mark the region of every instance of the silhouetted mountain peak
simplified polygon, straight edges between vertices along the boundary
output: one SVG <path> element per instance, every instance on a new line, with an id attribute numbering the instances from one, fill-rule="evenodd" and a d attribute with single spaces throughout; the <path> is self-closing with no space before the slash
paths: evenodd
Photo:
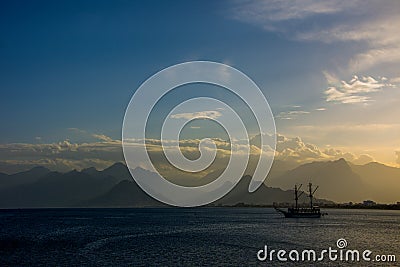
<path id="1" fill-rule="evenodd" d="M 133 173 L 143 173 L 150 174 L 154 174 L 154 173 L 141 167 L 136 167 L 133 171 Z"/>
<path id="2" fill-rule="evenodd" d="M 250 175 L 244 175 L 239 181 L 236 186 L 237 186 L 237 187 L 241 185 L 242 186 L 247 190 L 248 187 L 252 179 L 252 176 Z"/>
<path id="3" fill-rule="evenodd" d="M 115 163 L 109 167 L 103 170 L 103 172 L 112 172 L 125 171 L 127 170 L 127 166 L 124 164 L 120 162 L 116 162 L 118 163 Z"/>
<path id="4" fill-rule="evenodd" d="M 370 162 L 366 164 L 363 166 L 374 167 L 389 167 L 391 166 L 387 166 L 381 163 L 375 162 Z"/>
<path id="5" fill-rule="evenodd" d="M 46 168 L 41 166 L 37 166 L 27 171 L 16 173 L 9 176 L 16 177 L 31 177 L 38 178 L 43 176 L 51 172 L 50 170 Z"/>
<path id="6" fill-rule="evenodd" d="M 120 181 L 125 180 L 130 180 L 131 178 L 131 176 L 129 172 L 128 167 L 124 164 L 120 162 L 118 162 L 114 164 L 100 172 L 98 172 L 102 175 L 111 176 L 116 178 Z"/>
<path id="7" fill-rule="evenodd" d="M 29 175 L 38 176 L 42 176 L 52 171 L 42 166 L 37 166 L 27 171 L 21 172 L 12 175 L 14 176 Z"/>
<path id="8" fill-rule="evenodd" d="M 340 164 L 344 164 L 348 165 L 347 161 L 343 158 L 341 158 L 335 161 L 332 162 Z"/>
<path id="9" fill-rule="evenodd" d="M 351 170 L 350 164 L 343 158 L 341 158 L 335 161 L 332 161 L 332 163 L 336 168 L 340 167 L 341 168 L 345 168 L 349 170 Z"/>
<path id="10" fill-rule="evenodd" d="M 133 180 L 127 166 L 121 163 L 116 163 L 101 172 L 92 167 L 80 171 L 74 170 L 67 173 L 52 172 L 43 167 L 36 167 L 30 170 L 11 175 L 6 175 L 0 179 L 0 207 L 40 207 L 81 205 L 86 206 L 156 206 L 161 205 L 145 193 Z M 293 169 L 287 170 L 272 180 L 267 180 L 268 186 L 281 187 L 290 191 L 283 191 L 278 188 L 273 188 L 262 185 L 256 192 L 248 193 L 248 187 L 252 177 L 248 175 L 243 176 L 235 187 L 225 196 L 214 204 L 225 204 L 234 205 L 240 202 L 250 204 L 266 204 L 274 202 L 291 202 L 293 197 L 292 187 L 296 184 L 303 184 L 302 190 L 306 189 L 306 185 L 310 182 L 320 186 L 315 197 L 331 199 L 342 202 L 353 201 L 361 201 L 365 199 L 373 199 L 377 196 L 387 203 L 398 200 L 400 169 L 375 162 L 362 165 L 354 165 L 344 159 L 339 159 L 334 161 L 314 162 L 301 165 Z M 149 183 L 153 179 L 158 179 L 158 174 L 142 168 L 138 167 L 130 171 L 135 175 L 144 176 Z M 228 181 L 224 186 L 231 189 L 232 185 Z"/>

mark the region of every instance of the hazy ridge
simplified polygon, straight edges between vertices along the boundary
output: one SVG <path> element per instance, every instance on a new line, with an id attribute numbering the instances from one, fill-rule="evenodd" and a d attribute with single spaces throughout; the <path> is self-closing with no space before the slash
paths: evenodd
<path id="1" fill-rule="evenodd" d="M 74 170 L 66 173 L 54 172 L 42 167 L 36 167 L 31 170 L 10 175 L 0 173 L 0 208 L 38 207 L 122 207 L 157 206 L 162 205 L 143 192 L 133 180 L 126 166 L 121 163 L 116 163 L 103 171 L 99 171 L 94 168 L 88 168 L 81 171 Z M 253 193 L 248 193 L 247 189 L 251 176 L 244 176 L 234 189 L 221 199 L 215 202 L 216 205 L 233 205 L 240 203 L 259 205 L 270 205 L 274 202 L 293 202 L 292 186 L 302 183 L 304 187 L 310 181 L 320 186 L 316 197 L 320 199 L 326 199 L 338 202 L 357 202 L 368 199 L 384 203 L 396 203 L 399 190 L 400 169 L 386 166 L 379 163 L 371 163 L 364 165 L 354 165 L 341 159 L 336 161 L 314 162 L 301 165 L 292 169 L 285 167 L 284 161 L 275 163 L 264 185 Z M 133 172 L 139 172 L 143 175 L 155 175 L 137 167 Z M 203 178 L 210 181 L 210 176 Z"/>

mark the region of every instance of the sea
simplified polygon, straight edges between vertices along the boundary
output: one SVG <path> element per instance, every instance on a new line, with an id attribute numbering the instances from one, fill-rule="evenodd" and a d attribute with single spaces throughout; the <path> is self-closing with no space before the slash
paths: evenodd
<path id="1" fill-rule="evenodd" d="M 63 209 L 26 209 L 0 210 L 0 266 L 238 266 L 400 266 L 400 211 L 327 209 L 328 214 L 319 219 L 297 219 L 285 218 L 272 208 L 209 208 L 167 208 Z M 352 259 L 340 258 L 340 253 L 345 254 L 347 250 L 358 250 L 361 258 L 364 251 L 372 251 L 366 258 L 368 261 Z M 301 259 L 304 250 L 314 250 L 319 258 L 323 250 L 327 250 L 323 258 L 316 260 L 312 256 Z M 329 248 L 338 252 L 332 254 L 332 259 L 336 255 L 337 259 L 333 260 L 328 257 Z M 283 250 L 281 257 L 277 258 L 278 250 Z M 390 255 L 394 255 L 396 262 L 392 259 Z M 383 258 L 386 262 L 378 261 Z M 269 254 L 274 249 L 275 253 Z"/>

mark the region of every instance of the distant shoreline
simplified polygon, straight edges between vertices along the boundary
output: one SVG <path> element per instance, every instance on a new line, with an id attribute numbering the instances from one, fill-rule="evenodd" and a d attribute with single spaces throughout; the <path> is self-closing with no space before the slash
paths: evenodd
<path id="1" fill-rule="evenodd" d="M 143 209 L 152 208 L 156 209 L 165 208 L 179 208 L 181 207 L 168 206 L 165 205 L 161 206 L 146 206 L 140 207 L 130 206 L 98 207 L 36 207 L 20 207 L 0 208 L 0 212 L 10 210 L 14 211 L 21 210 L 48 210 L 55 209 L 53 210 L 72 209 L 94 209 L 92 210 L 101 209 Z M 321 208 L 326 209 L 338 209 L 361 210 L 400 210 L 400 205 L 394 204 L 379 204 L 374 206 L 354 205 L 349 206 L 345 206 L 341 204 L 335 205 L 318 206 Z M 233 205 L 209 205 L 198 207 L 199 208 L 273 208 L 273 205 L 251 205 L 249 204 L 240 203 Z M 284 206 L 280 206 L 278 207 L 285 208 Z M 192 209 L 190 208 L 181 208 L 184 209 Z"/>
<path id="2" fill-rule="evenodd" d="M 385 210 L 400 210 L 400 204 L 378 204 L 369 206 L 361 204 L 355 204 L 351 205 L 345 204 L 325 204 L 327 205 L 322 205 L 318 206 L 321 208 L 328 209 L 364 209 Z M 264 207 L 268 208 L 272 208 L 275 206 L 273 205 L 254 205 L 242 203 L 238 203 L 234 205 L 210 205 L 210 207 L 257 207 L 261 208 Z M 285 208 L 288 206 L 281 205 L 277 205 L 277 207 Z"/>

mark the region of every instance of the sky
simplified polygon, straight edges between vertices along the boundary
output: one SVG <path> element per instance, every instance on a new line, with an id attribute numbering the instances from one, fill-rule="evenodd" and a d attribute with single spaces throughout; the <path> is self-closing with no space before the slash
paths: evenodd
<path id="1" fill-rule="evenodd" d="M 313 1 L 298 1 L 39 1 L 1 1 L 0 6 L 0 113 L 0 171 L 11 172 L 37 165 L 63 170 L 92 166 L 103 168 L 122 159 L 121 144 L 121 130 L 125 110 L 136 89 L 150 76 L 171 65 L 194 60 L 209 60 L 230 65 L 245 73 L 257 84 L 267 99 L 275 118 L 278 142 L 277 159 L 301 162 L 336 159 L 343 157 L 357 164 L 377 161 L 393 166 L 400 166 L 400 34 L 400 1 Z M 217 138 L 221 138 L 211 126 L 199 121 L 187 128 L 187 139 L 195 139 L 211 133 Z M 218 94 L 216 88 L 196 86 L 190 91 L 197 96 Z M 178 99 L 171 96 L 164 106 L 170 106 Z M 206 110 L 215 116 L 219 110 Z M 191 95 L 177 94 L 186 98 Z"/>

